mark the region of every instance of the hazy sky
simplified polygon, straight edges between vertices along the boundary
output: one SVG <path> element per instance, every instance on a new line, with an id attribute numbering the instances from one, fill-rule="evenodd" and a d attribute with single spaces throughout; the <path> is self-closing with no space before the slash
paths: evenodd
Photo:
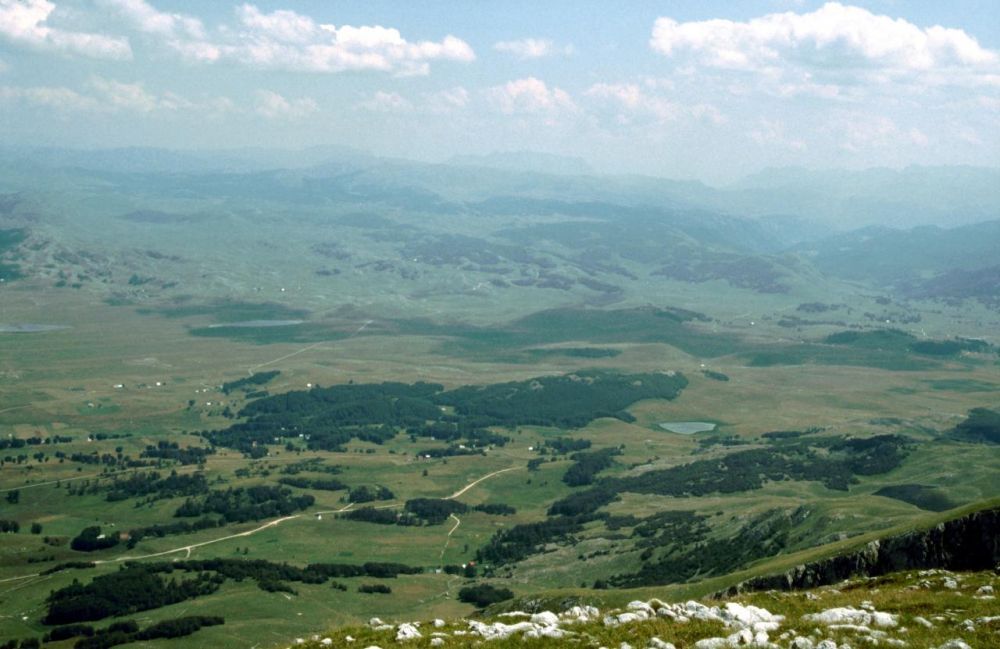
<path id="1" fill-rule="evenodd" d="M 0 137 L 3 143 L 66 146 L 158 146 L 196 148 L 346 144 L 386 155 L 439 161 L 455 154 L 525 149 L 580 156 L 602 171 L 643 173 L 721 181 L 768 166 L 857 167 L 916 164 L 967 164 L 1000 166 L 1000 0 L 861 0 L 845 4 L 794 0 L 615 2 L 378 0 L 244 3 L 165 0 L 0 0 Z"/>

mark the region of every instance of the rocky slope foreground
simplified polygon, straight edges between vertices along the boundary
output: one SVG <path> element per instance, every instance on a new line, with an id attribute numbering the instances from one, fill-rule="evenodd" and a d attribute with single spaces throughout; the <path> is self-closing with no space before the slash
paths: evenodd
<path id="1" fill-rule="evenodd" d="M 1000 603 L 996 598 L 1000 578 L 992 571 L 964 572 L 930 569 L 881 576 L 856 578 L 807 591 L 790 592 L 770 591 L 744 594 L 729 601 L 668 603 L 657 600 L 630 602 L 624 609 L 602 610 L 582 603 L 562 611 L 510 612 L 493 619 L 449 621 L 399 621 L 390 623 L 374 617 L 366 627 L 337 630 L 328 635 L 296 640 L 294 646 L 310 649 L 322 647 L 350 647 L 360 649 L 399 647 L 479 647 L 491 649 L 565 646 L 616 649 L 719 649 L 742 646 L 799 649 L 843 649 L 863 647 L 903 647 L 953 649 L 1000 647 Z"/>
<path id="2" fill-rule="evenodd" d="M 832 584 L 854 576 L 878 576 L 900 571 L 921 568 L 942 568 L 954 570 L 984 570 L 1000 565 L 1000 506 L 975 512 L 930 527 L 871 541 L 857 550 L 798 566 L 781 574 L 759 576 L 736 584 L 722 594 L 732 596 L 747 591 L 800 589 Z"/>

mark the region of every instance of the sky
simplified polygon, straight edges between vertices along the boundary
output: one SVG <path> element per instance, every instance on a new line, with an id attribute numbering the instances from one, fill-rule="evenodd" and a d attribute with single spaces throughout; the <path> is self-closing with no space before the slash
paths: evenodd
<path id="1" fill-rule="evenodd" d="M 0 144 L 100 148 L 134 146 L 203 149 L 345 145 L 388 156 L 440 162 L 456 155 L 526 150 L 580 157 L 602 173 L 633 173 L 725 183 L 767 167 L 854 168 L 961 164 L 1000 167 L 1000 0 L 858 0 L 840 3 L 799 0 L 524 1 L 358 0 L 354 1 L 0 0 Z"/>

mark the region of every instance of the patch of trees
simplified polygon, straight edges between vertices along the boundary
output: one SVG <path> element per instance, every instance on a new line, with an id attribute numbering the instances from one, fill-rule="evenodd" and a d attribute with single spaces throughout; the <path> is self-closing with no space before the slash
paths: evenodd
<path id="1" fill-rule="evenodd" d="M 957 338 L 946 340 L 919 340 L 911 334 L 897 329 L 880 329 L 869 331 L 845 331 L 832 334 L 826 337 L 825 342 L 829 344 L 846 345 L 862 348 L 906 351 L 927 356 L 936 356 L 941 357 L 956 356 L 966 351 L 980 353 L 989 351 L 990 345 L 986 341 L 966 338 Z"/>
<path id="2" fill-rule="evenodd" d="M 372 594 L 391 594 L 391 589 L 389 586 L 382 584 L 361 584 L 357 589 L 359 593 Z"/>
<path id="3" fill-rule="evenodd" d="M 450 515 L 458 513 L 466 513 L 469 507 L 463 503 L 449 499 L 418 498 L 406 501 L 404 511 L 422 520 L 429 525 L 435 525 L 443 523 Z"/>
<path id="4" fill-rule="evenodd" d="M 117 572 L 98 576 L 85 586 L 75 580 L 71 585 L 52 592 L 47 600 L 47 612 L 42 622 L 48 625 L 74 624 L 131 614 L 177 603 L 212 593 L 228 580 L 240 581 L 251 579 L 259 583 L 294 582 L 322 585 L 331 579 L 358 577 L 394 578 L 401 574 L 420 574 L 423 568 L 388 562 L 369 562 L 362 564 L 317 563 L 301 567 L 261 560 L 216 559 L 144 563 L 127 563 Z M 189 579 L 173 577 L 173 573 L 190 573 L 195 575 Z"/>
<path id="5" fill-rule="evenodd" d="M 251 376 L 228 382 L 223 383 L 221 387 L 222 392 L 227 395 L 237 389 L 247 387 L 264 385 L 272 380 L 282 373 L 278 370 L 269 371 L 252 374 Z"/>
<path id="6" fill-rule="evenodd" d="M 66 570 L 73 569 L 87 569 L 96 567 L 96 564 L 92 562 L 76 561 L 71 561 L 58 564 L 40 572 L 39 574 L 43 576 L 52 574 Z"/>
<path id="7" fill-rule="evenodd" d="M 46 633 L 43 637 L 43 642 L 54 642 L 68 639 L 76 637 L 90 637 L 94 635 L 95 631 L 93 626 L 84 624 L 70 624 L 63 626 L 57 627 Z"/>
<path id="8" fill-rule="evenodd" d="M 209 489 L 207 481 L 204 474 L 200 472 L 182 475 L 174 472 L 164 478 L 157 471 L 133 473 L 125 477 L 117 476 L 106 487 L 108 491 L 106 500 L 110 502 L 122 501 L 131 498 L 148 497 L 152 500 L 157 500 L 185 496 L 194 496 L 207 493 Z"/>
<path id="9" fill-rule="evenodd" d="M 800 431 L 788 430 L 786 431 L 773 431 L 764 433 L 760 436 L 764 439 L 771 441 L 779 441 L 798 438 L 807 433 Z"/>
<path id="10" fill-rule="evenodd" d="M 172 460 L 178 462 L 182 465 L 204 464 L 208 456 L 215 453 L 215 449 L 210 447 L 192 447 L 180 448 L 176 442 L 160 441 L 154 446 L 149 444 L 139 456 L 145 458 L 154 458 Z"/>
<path id="11" fill-rule="evenodd" d="M 11 437 L 0 440 L 0 450 L 13 449 L 19 449 L 28 446 L 34 446 L 67 443 L 74 441 L 72 437 L 55 435 L 50 437 L 40 438 L 41 437 L 19 438 L 15 438 Z"/>
<path id="12" fill-rule="evenodd" d="M 990 344 L 982 340 L 959 338 L 948 340 L 923 340 L 911 344 L 910 349 L 914 352 L 919 354 L 935 356 L 954 356 L 966 351 L 976 353 L 980 353 L 987 352 L 990 348 Z"/>
<path id="13" fill-rule="evenodd" d="M 746 445 L 751 442 L 737 435 L 723 435 L 717 434 L 706 437 L 702 437 L 697 440 L 700 450 L 706 450 L 714 446 L 732 447 Z"/>
<path id="14" fill-rule="evenodd" d="M 967 418 L 956 426 L 949 435 L 954 439 L 967 442 L 1000 444 L 1000 413 L 986 408 L 976 408 L 969 411 Z"/>
<path id="15" fill-rule="evenodd" d="M 327 479 L 319 478 L 297 477 L 283 477 L 278 480 L 280 484 L 303 489 L 312 489 L 326 491 L 335 491 L 348 489 L 348 485 L 336 479 L 328 478 Z"/>
<path id="16" fill-rule="evenodd" d="M 19 532 L 20 528 L 20 524 L 15 520 L 4 519 L 0 519 L 0 533 L 15 533 Z"/>
<path id="17" fill-rule="evenodd" d="M 591 440 L 581 439 L 577 439 L 565 437 L 559 437 L 544 442 L 543 448 L 550 449 L 557 454 L 565 454 L 588 450 L 592 444 Z"/>
<path id="18" fill-rule="evenodd" d="M 386 487 L 380 485 L 373 487 L 363 485 L 350 489 L 347 501 L 358 504 L 377 501 L 392 500 L 395 498 L 394 493 Z"/>
<path id="19" fill-rule="evenodd" d="M 519 561 L 537 552 L 546 544 L 564 541 L 582 530 L 585 524 L 600 517 L 592 515 L 564 516 L 551 517 L 543 521 L 516 525 L 510 528 L 502 529 L 495 533 L 488 543 L 477 551 L 477 562 L 498 565 L 502 565 Z"/>
<path id="20" fill-rule="evenodd" d="M 619 493 L 612 487 L 601 484 L 590 489 L 574 492 L 555 502 L 551 505 L 548 511 L 548 516 L 577 516 L 594 512 L 617 499 Z"/>
<path id="21" fill-rule="evenodd" d="M 140 630 L 134 621 L 128 621 L 112 624 L 106 629 L 99 630 L 85 637 L 74 645 L 74 649 L 104 649 L 123 644 L 159 639 L 169 639 L 189 636 L 205 627 L 215 626 L 224 624 L 224 618 L 215 616 L 186 616 L 184 617 L 165 620 L 155 623 L 144 629 Z"/>
<path id="22" fill-rule="evenodd" d="M 705 369 L 701 371 L 705 377 L 715 381 L 726 382 L 730 380 L 729 376 L 723 373 L 716 371 Z"/>
<path id="23" fill-rule="evenodd" d="M 305 460 L 287 464 L 280 469 L 281 475 L 296 475 L 302 472 L 308 472 L 332 474 L 340 474 L 343 468 L 338 465 L 325 465 L 323 458 L 310 458 Z"/>
<path id="24" fill-rule="evenodd" d="M 70 546 L 72 550 L 83 552 L 89 552 L 103 550 L 116 546 L 119 542 L 119 537 L 117 533 L 103 534 L 100 526 L 89 526 L 81 531 L 77 536 L 72 539 Z"/>
<path id="25" fill-rule="evenodd" d="M 296 595 L 299 593 L 286 583 L 281 581 L 264 578 L 257 581 L 257 586 L 262 590 L 266 592 L 281 592 Z"/>
<path id="26" fill-rule="evenodd" d="M 264 457 L 267 445 L 281 443 L 284 438 L 302 436 L 311 450 L 341 451 L 352 438 L 379 444 L 393 438 L 402 428 L 414 439 L 431 437 L 452 443 L 448 451 L 430 450 L 420 453 L 437 457 L 508 443 L 508 437 L 487 429 L 492 426 L 514 427 L 525 423 L 578 428 L 599 417 L 615 417 L 628 421 L 632 418 L 624 409 L 638 400 L 652 398 L 673 399 L 688 383 L 682 375 L 670 373 L 624 374 L 605 371 L 588 371 L 562 376 L 484 386 L 469 386 L 446 392 L 438 384 L 414 383 L 349 384 L 269 396 L 249 403 L 238 413 L 243 420 L 225 429 L 200 433 L 214 445 L 237 449 L 252 457 Z M 442 406 L 451 406 L 456 414 L 449 414 Z"/>
<path id="27" fill-rule="evenodd" d="M 501 503 L 483 503 L 473 507 L 473 510 L 485 513 L 491 515 L 501 515 L 503 516 L 516 514 L 516 507 Z"/>
<path id="28" fill-rule="evenodd" d="M 130 564 L 117 572 L 96 577 L 85 586 L 74 580 L 70 585 L 52 592 L 47 599 L 47 612 L 42 621 L 48 625 L 66 624 L 93 621 L 158 608 L 215 592 L 223 581 L 204 573 L 192 579 L 164 581 L 153 568 L 135 564 Z"/>
<path id="29" fill-rule="evenodd" d="M 453 514 L 465 513 L 471 510 L 494 515 L 510 515 L 516 513 L 515 508 L 505 504 L 482 504 L 471 507 L 463 503 L 449 499 L 418 498 L 406 501 L 402 513 L 389 508 L 378 509 L 370 506 L 344 512 L 339 517 L 349 520 L 387 525 L 415 526 L 420 525 L 441 525 Z"/>
<path id="30" fill-rule="evenodd" d="M 613 458 L 621 453 L 620 448 L 606 448 L 601 450 L 574 453 L 570 458 L 575 462 L 566 472 L 562 479 L 564 483 L 572 487 L 588 485 L 594 482 L 596 474 L 612 466 L 614 462 Z"/>
<path id="31" fill-rule="evenodd" d="M 119 468 L 119 469 L 144 467 L 153 464 L 150 462 L 134 459 L 128 455 L 124 455 L 108 453 L 99 454 L 96 450 L 90 453 L 75 452 L 68 456 L 69 461 L 90 465 L 102 465 L 111 468 Z M 60 456 L 56 455 L 60 457 L 67 457 L 64 455 Z"/>
<path id="32" fill-rule="evenodd" d="M 214 490 L 200 498 L 186 500 L 175 512 L 176 517 L 198 517 L 210 514 L 220 514 L 227 523 L 250 521 L 288 515 L 305 509 L 313 505 L 315 501 L 314 496 L 307 494 L 295 496 L 288 488 L 262 485 L 247 487 L 231 488 L 224 490 Z"/>
<path id="33" fill-rule="evenodd" d="M 221 559 L 210 559 L 206 560 L 189 560 L 151 564 L 156 570 L 167 572 L 174 570 L 189 572 L 213 572 L 225 578 L 240 581 L 247 579 L 277 581 L 288 581 L 312 584 L 322 584 L 332 578 L 370 577 L 379 578 L 394 578 L 401 574 L 418 574 L 423 572 L 423 568 L 408 566 L 404 564 L 388 562 L 368 562 L 361 564 L 318 563 L 300 567 L 263 560 Z"/>
<path id="34" fill-rule="evenodd" d="M 510 427 L 521 425 L 544 425 L 568 428 L 579 428 L 600 417 L 614 417 L 628 421 L 634 420 L 624 409 L 641 399 L 674 399 L 687 384 L 687 380 L 680 374 L 651 373 L 639 374 L 622 374 L 615 372 L 594 370 L 553 377 L 542 377 L 526 381 L 479 386 L 468 386 L 440 394 L 436 400 L 439 404 L 453 406 L 458 414 L 479 418 L 488 424 Z"/>
<path id="35" fill-rule="evenodd" d="M 761 558 L 775 555 L 788 547 L 792 530 L 796 524 L 802 522 L 807 513 L 802 508 L 790 514 L 776 510 L 765 513 L 753 519 L 734 536 L 704 540 L 708 529 L 703 527 L 700 516 L 674 516 L 672 520 L 650 520 L 648 535 L 638 546 L 647 548 L 642 558 L 651 558 L 658 549 L 660 554 L 655 560 L 644 563 L 636 573 L 615 576 L 608 581 L 614 586 L 628 588 L 682 582 L 696 577 L 701 578 L 711 575 L 727 574 Z M 664 525 L 665 529 L 657 535 L 659 525 Z M 692 514 L 689 512 L 674 512 L 669 514 Z M 634 534 L 640 534 L 638 527 Z"/>
<path id="36" fill-rule="evenodd" d="M 338 516 L 348 520 L 377 524 L 388 525 L 395 525 L 401 523 L 401 518 L 399 513 L 392 509 L 377 509 L 374 507 L 368 506 L 345 512 Z"/>
<path id="37" fill-rule="evenodd" d="M 204 517 L 193 522 L 181 521 L 165 524 L 156 524 L 149 526 L 131 529 L 128 533 L 128 539 L 126 544 L 129 549 L 133 548 L 146 537 L 161 538 L 168 535 L 187 534 L 202 530 L 220 527 L 226 524 L 225 519 L 208 517 Z"/>
<path id="38" fill-rule="evenodd" d="M 437 458 L 474 455 L 484 455 L 483 449 L 454 444 L 444 448 L 437 448 L 422 450 L 417 453 L 418 457 L 433 458 Z"/>
<path id="39" fill-rule="evenodd" d="M 553 504 L 549 510 L 550 515 L 578 515 L 592 513 L 613 500 L 618 493 L 626 492 L 684 497 L 701 496 L 713 493 L 737 493 L 761 488 L 766 481 L 798 480 L 822 482 L 827 488 L 846 491 L 857 475 L 873 475 L 885 473 L 899 466 L 907 454 L 908 438 L 894 435 L 881 435 L 876 437 L 857 439 L 838 437 L 816 439 L 771 448 L 740 451 L 715 459 L 698 461 L 665 469 L 648 471 L 634 476 L 601 479 L 590 490 L 571 494 Z"/>
<path id="40" fill-rule="evenodd" d="M 512 591 L 506 588 L 499 588 L 489 584 L 481 584 L 462 588 L 459 592 L 458 596 L 461 601 L 472 604 L 479 608 L 483 608 L 492 604 L 512 599 L 514 595 Z"/>

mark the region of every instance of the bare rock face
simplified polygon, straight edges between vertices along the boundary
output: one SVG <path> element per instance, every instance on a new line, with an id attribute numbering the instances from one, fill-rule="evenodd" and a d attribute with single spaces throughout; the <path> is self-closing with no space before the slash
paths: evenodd
<path id="1" fill-rule="evenodd" d="M 990 569 L 1000 564 L 1000 508 L 993 508 L 941 523 L 930 529 L 915 531 L 874 541 L 854 552 L 799 566 L 782 574 L 762 576 L 745 581 L 715 595 L 719 597 L 727 597 L 750 591 L 804 589 L 833 584 L 854 576 L 878 576 L 898 571 L 927 568 L 940 568 L 965 571 Z"/>

